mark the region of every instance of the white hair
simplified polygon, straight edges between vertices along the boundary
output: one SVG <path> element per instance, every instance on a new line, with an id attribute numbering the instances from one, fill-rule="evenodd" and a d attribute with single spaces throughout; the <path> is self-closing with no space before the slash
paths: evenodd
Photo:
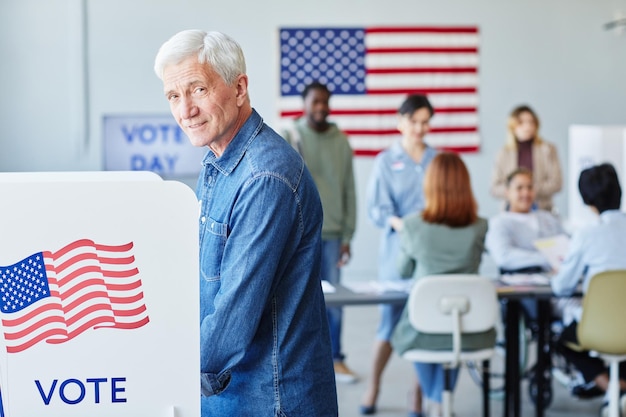
<path id="1" fill-rule="evenodd" d="M 162 81 L 165 66 L 175 65 L 190 57 L 196 56 L 200 64 L 209 64 L 212 68 L 228 85 L 232 85 L 240 74 L 246 74 L 246 66 L 243 52 L 239 44 L 233 39 L 227 35 L 217 31 L 207 32 L 200 30 L 184 30 L 174 35 L 161 46 L 155 58 L 154 71 Z"/>

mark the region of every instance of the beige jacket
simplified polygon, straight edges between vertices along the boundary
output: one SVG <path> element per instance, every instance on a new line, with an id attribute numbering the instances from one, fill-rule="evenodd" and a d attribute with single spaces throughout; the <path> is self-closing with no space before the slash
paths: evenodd
<path id="1" fill-rule="evenodd" d="M 537 205 L 541 209 L 549 211 L 553 208 L 552 196 L 562 189 L 562 177 L 561 170 L 556 148 L 553 144 L 544 141 L 539 144 L 533 144 L 532 148 L 533 168 L 533 179 Z M 492 177 L 491 192 L 493 196 L 504 200 L 506 197 L 506 178 L 512 171 L 518 168 L 518 159 L 517 150 L 506 147 L 503 147 L 498 154 L 495 163 Z"/>

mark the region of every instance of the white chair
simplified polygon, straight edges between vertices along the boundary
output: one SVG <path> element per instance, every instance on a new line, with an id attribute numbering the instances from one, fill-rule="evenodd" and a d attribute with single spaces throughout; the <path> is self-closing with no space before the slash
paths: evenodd
<path id="1" fill-rule="evenodd" d="M 609 363 L 610 380 L 609 385 L 609 417 L 619 417 L 619 363 L 626 360 L 626 313 L 626 303 L 624 303 L 624 294 L 626 294 L 626 270 L 615 270 L 599 273 L 592 277 L 583 299 L 582 316 L 577 328 L 577 336 L 580 347 L 603 359 Z"/>
<path id="2" fill-rule="evenodd" d="M 440 350 L 423 348 L 407 350 L 401 357 L 413 362 L 438 363 L 444 365 L 445 381 L 442 403 L 444 417 L 450 417 L 452 412 L 451 393 L 449 382 L 449 370 L 467 361 L 485 361 L 483 380 L 483 411 L 485 416 L 489 416 L 489 379 L 486 375 L 488 366 L 488 361 L 494 353 L 495 339 L 486 346 L 471 350 L 464 348 L 464 337 L 469 333 L 478 333 L 487 332 L 496 326 L 499 308 L 495 284 L 489 279 L 478 275 L 466 274 L 450 274 L 446 275 L 435 275 L 419 278 L 412 288 L 407 303 L 409 322 L 421 334 L 442 335 L 451 337 L 450 349 Z"/>

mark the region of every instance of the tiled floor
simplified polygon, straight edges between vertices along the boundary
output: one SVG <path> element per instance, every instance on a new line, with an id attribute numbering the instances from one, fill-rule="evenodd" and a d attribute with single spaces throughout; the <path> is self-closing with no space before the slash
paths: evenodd
<path id="1" fill-rule="evenodd" d="M 376 327 L 378 323 L 378 308 L 374 306 L 352 306 L 344 308 L 344 332 L 342 337 L 347 365 L 361 376 L 360 382 L 352 384 L 338 384 L 339 410 L 339 417 L 353 417 L 360 416 L 358 407 L 366 386 L 366 381 L 370 367 L 371 353 Z M 411 365 L 394 354 L 383 376 L 383 386 L 379 397 L 377 417 L 395 417 L 406 416 L 407 394 L 413 378 L 413 369 Z M 553 381 L 553 401 L 543 414 L 547 417 L 570 417 L 597 416 L 602 399 L 587 400 L 579 400 L 569 395 L 566 388 L 557 381 Z M 454 396 L 454 411 L 457 417 L 480 417 L 482 413 L 482 403 L 480 390 L 470 377 L 467 369 L 462 369 Z M 527 384 L 524 382 L 522 389 L 522 417 L 530 417 L 535 415 L 535 411 L 527 391 Z M 503 416 L 503 401 L 494 397 L 491 402 L 491 416 Z"/>

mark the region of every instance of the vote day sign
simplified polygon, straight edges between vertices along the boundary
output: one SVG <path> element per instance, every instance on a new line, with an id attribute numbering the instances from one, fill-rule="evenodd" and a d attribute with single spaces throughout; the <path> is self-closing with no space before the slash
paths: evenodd
<path id="1" fill-rule="evenodd" d="M 42 175 L 39 182 L 37 173 L 0 175 L 0 194 L 5 202 L 0 221 L 0 417 L 58 416 L 68 417 L 103 416 L 199 417 L 200 413 L 199 372 L 199 319 L 197 218 L 198 207 L 194 192 L 183 183 L 132 173 L 66 174 Z"/>
<path id="2" fill-rule="evenodd" d="M 194 147 L 170 114 L 157 115 L 105 115 L 103 119 L 104 133 L 104 165 L 106 171 L 151 171 L 167 178 L 174 178 L 195 176 L 199 174 L 202 160 L 207 150 L 207 147 Z"/>

